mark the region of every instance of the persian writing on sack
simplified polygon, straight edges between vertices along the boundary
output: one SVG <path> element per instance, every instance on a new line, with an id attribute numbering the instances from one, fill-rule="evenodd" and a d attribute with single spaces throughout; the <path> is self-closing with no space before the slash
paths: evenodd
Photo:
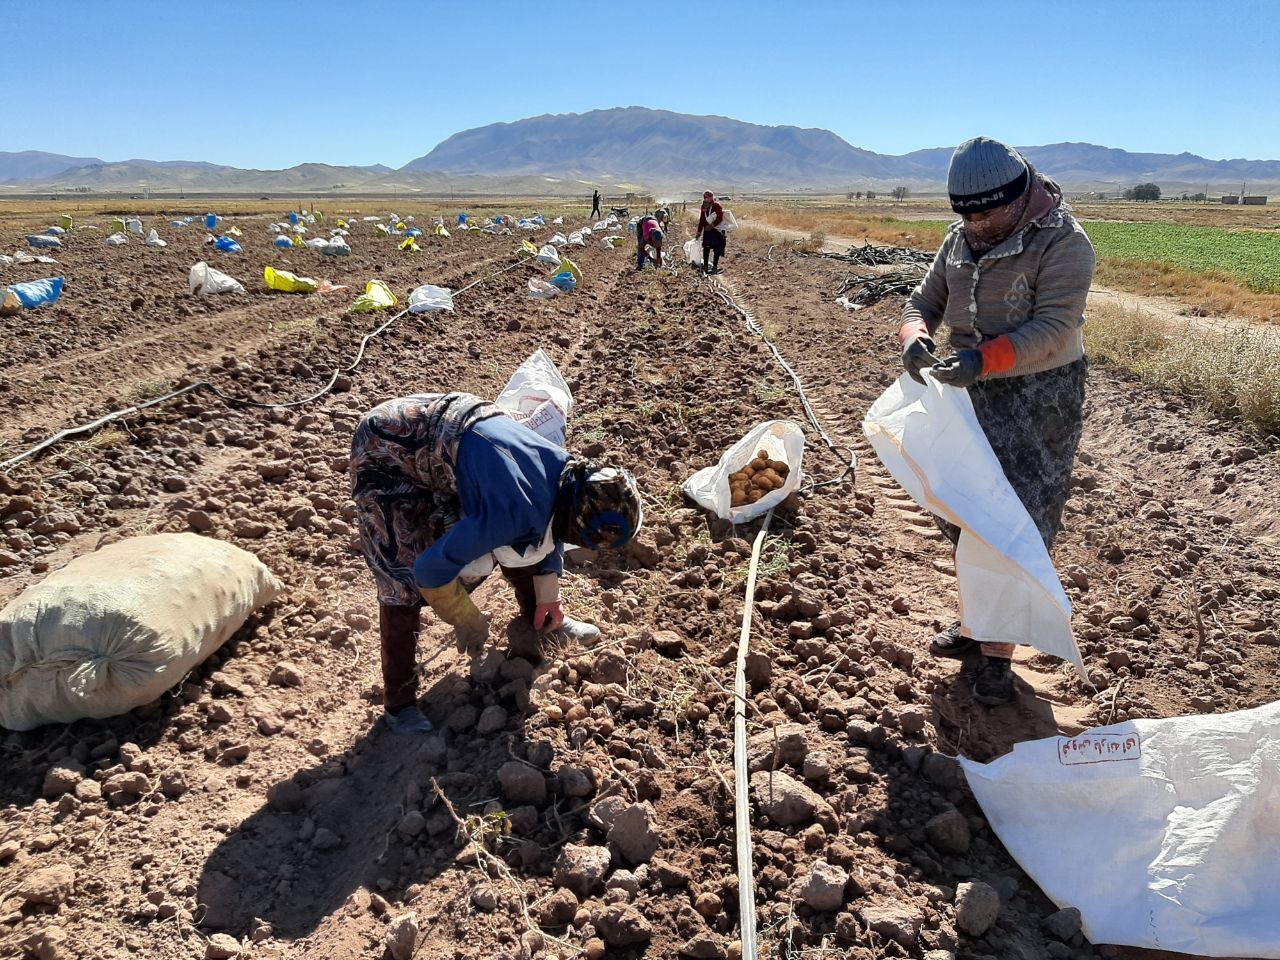
<path id="1" fill-rule="evenodd" d="M 1073 765 L 1136 760 L 1141 757 L 1140 739 L 1136 733 L 1126 734 L 1087 734 L 1072 738 L 1060 737 L 1058 744 L 1058 760 L 1063 765 Z"/>

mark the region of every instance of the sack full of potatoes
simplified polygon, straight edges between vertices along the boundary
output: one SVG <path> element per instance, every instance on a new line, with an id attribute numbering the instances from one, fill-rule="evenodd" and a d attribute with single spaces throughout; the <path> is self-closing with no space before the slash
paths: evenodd
<path id="1" fill-rule="evenodd" d="M 228 543 L 187 533 L 144 536 L 121 541 L 81 557 L 24 591 L 0 612 L 0 727 L 22 731 L 44 724 L 115 716 L 160 697 L 234 634 L 255 609 L 273 600 L 282 588 L 280 582 L 255 556 Z"/>
<path id="2" fill-rule="evenodd" d="M 717 464 L 696 472 L 685 483 L 683 489 L 687 496 L 722 519 L 737 523 L 747 522 L 775 507 L 799 487 L 802 477 L 801 465 L 804 448 L 804 435 L 800 426 L 792 421 L 776 420 L 760 424 L 726 451 Z"/>

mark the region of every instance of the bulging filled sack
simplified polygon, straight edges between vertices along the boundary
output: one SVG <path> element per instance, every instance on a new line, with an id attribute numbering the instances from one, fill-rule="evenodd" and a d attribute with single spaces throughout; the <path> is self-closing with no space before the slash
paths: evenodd
<path id="1" fill-rule="evenodd" d="M 223 644 L 257 608 L 277 597 L 282 584 L 254 555 L 224 542 L 187 533 L 134 537 L 81 557 L 24 591 L 0 612 L 0 727 L 22 731 L 44 724 L 114 716 L 156 699 Z"/>
<path id="2" fill-rule="evenodd" d="M 804 447 L 803 429 L 793 421 L 775 420 L 760 424 L 727 450 L 716 465 L 699 470 L 685 482 L 683 489 L 687 496 L 722 519 L 731 520 L 734 524 L 747 522 L 775 507 L 799 487 L 802 477 L 801 465 Z M 786 466 L 785 472 L 774 471 L 783 480 L 780 486 L 771 485 L 753 502 L 735 507 L 731 479 L 753 463 L 763 451 L 766 455 L 764 460 Z"/>

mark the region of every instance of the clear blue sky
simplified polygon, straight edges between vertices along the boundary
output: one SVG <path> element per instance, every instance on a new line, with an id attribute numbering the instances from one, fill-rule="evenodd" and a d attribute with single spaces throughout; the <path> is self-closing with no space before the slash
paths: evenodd
<path id="1" fill-rule="evenodd" d="M 887 154 L 953 144 L 980 132 L 1026 146 L 1075 139 L 1138 151 L 1191 152 L 1212 158 L 1280 159 L 1280 3 L 1269 0 L 948 0 L 869 0 L 807 3 L 764 0 L 657 2 L 432 2 L 216 0 L 0 0 L 7 78 L 0 150 L 35 149 L 107 159 L 197 159 L 246 167 L 277 168 L 305 161 L 400 166 L 460 129 L 535 115 L 638 105 L 773 124 L 826 127 L 858 146 Z"/>

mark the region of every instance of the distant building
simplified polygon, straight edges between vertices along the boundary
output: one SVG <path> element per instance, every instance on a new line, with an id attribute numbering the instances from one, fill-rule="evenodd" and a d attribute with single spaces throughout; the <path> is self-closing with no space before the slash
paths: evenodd
<path id="1" fill-rule="evenodd" d="M 1221 204 L 1227 204 L 1234 205 L 1239 202 L 1239 195 L 1223 195 L 1221 198 Z"/>
<path id="2" fill-rule="evenodd" d="M 1265 205 L 1268 201 L 1268 197 L 1265 195 L 1254 195 L 1252 196 L 1243 196 L 1241 199 L 1241 203 L 1248 205 Z"/>

